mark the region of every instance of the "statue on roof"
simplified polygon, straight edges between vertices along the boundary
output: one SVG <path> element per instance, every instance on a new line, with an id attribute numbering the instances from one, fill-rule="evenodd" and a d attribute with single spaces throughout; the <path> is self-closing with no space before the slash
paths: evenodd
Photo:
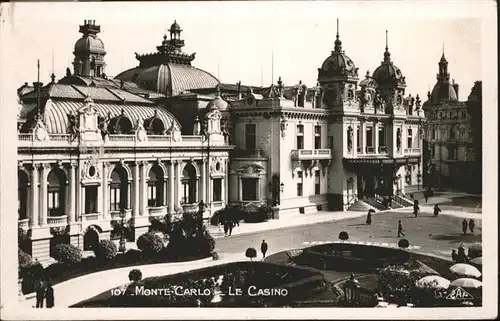
<path id="1" fill-rule="evenodd" d="M 68 114 L 67 113 L 68 123 L 68 131 L 70 134 L 70 141 L 74 141 L 78 135 L 79 133 L 78 118 L 77 120 L 76 114 L 75 116 L 72 112 Z"/>
<path id="2" fill-rule="evenodd" d="M 98 128 L 101 132 L 102 138 L 105 139 L 109 134 L 108 130 L 107 130 L 109 122 L 111 118 L 111 114 L 109 111 L 105 118 L 104 116 L 99 115 L 98 118 Z"/>
<path id="3" fill-rule="evenodd" d="M 71 72 L 70 68 L 66 68 L 66 77 L 70 77 L 71 76 Z"/>

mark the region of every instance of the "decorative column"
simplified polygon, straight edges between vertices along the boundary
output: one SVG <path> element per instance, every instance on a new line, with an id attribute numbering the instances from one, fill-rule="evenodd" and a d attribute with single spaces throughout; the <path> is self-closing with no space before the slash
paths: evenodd
<path id="1" fill-rule="evenodd" d="M 366 123 L 367 122 L 364 121 L 360 122 L 360 133 L 361 153 L 364 154 L 366 153 Z"/>
<path id="2" fill-rule="evenodd" d="M 374 141 L 374 145 L 375 151 L 374 149 L 375 154 L 378 154 L 379 152 L 379 124 L 376 120 L 374 123 L 373 129 Z"/>
<path id="3" fill-rule="evenodd" d="M 140 209 L 139 210 L 139 214 L 142 216 L 147 215 L 148 196 L 147 191 L 148 193 L 147 186 L 147 174 L 146 170 L 147 170 L 148 163 L 143 161 L 142 163 L 141 161 L 140 182 L 140 194 L 139 199 L 140 197 L 139 205 Z"/>
<path id="4" fill-rule="evenodd" d="M 256 195 L 257 200 L 261 200 L 261 184 L 262 182 L 261 175 L 259 175 L 258 179 Z"/>
<path id="5" fill-rule="evenodd" d="M 237 177 L 238 183 L 238 201 L 243 201 L 242 196 L 242 181 L 241 183 L 242 178 L 240 174 L 239 173 Z"/>
<path id="6" fill-rule="evenodd" d="M 75 194 L 76 200 L 76 205 L 75 212 L 76 219 L 77 223 L 82 218 L 80 216 L 82 212 L 81 209 L 83 201 L 82 197 L 82 193 L 83 187 L 81 183 L 81 171 L 75 169 L 76 184 L 75 188 L 76 190 Z M 82 165 L 83 162 L 80 162 L 77 167 L 78 169 L 83 168 Z"/>
<path id="7" fill-rule="evenodd" d="M 168 167 L 169 171 L 168 180 L 168 213 L 170 214 L 174 213 L 175 207 L 174 208 L 175 196 L 175 189 L 176 187 L 174 181 L 175 174 L 174 171 L 175 162 L 173 161 L 169 163 Z"/>
<path id="8" fill-rule="evenodd" d="M 176 193 L 175 200 L 175 204 L 179 207 L 177 208 L 181 208 L 181 190 L 180 190 L 182 186 L 181 179 L 181 171 L 182 161 L 178 161 L 176 167 L 175 179 L 176 185 L 175 191 Z"/>
<path id="9" fill-rule="evenodd" d="M 74 224 L 76 220 L 75 213 L 75 208 L 76 210 L 75 203 L 76 194 L 75 187 L 76 183 L 75 170 L 75 164 L 71 162 L 68 166 L 69 172 L 69 182 L 68 203 L 68 224 Z"/>
<path id="10" fill-rule="evenodd" d="M 31 203 L 30 210 L 31 208 L 29 224 L 30 222 L 30 228 L 37 227 L 39 226 L 39 169 L 39 164 L 32 164 L 31 181 Z"/>
<path id="11" fill-rule="evenodd" d="M 225 172 L 224 181 L 225 191 L 223 194 L 224 202 L 227 204 L 229 204 L 229 162 L 227 158 L 225 161 Z"/>
<path id="12" fill-rule="evenodd" d="M 208 179 L 207 174 L 207 167 L 206 169 L 207 163 L 205 159 L 202 159 L 201 166 L 201 180 L 200 178 L 201 186 L 201 194 L 200 196 L 202 200 L 206 203 L 208 201 L 206 191 Z"/>
<path id="13" fill-rule="evenodd" d="M 108 215 L 109 205 L 108 195 L 109 191 L 108 180 L 108 172 L 110 165 L 111 164 L 107 162 L 103 162 L 102 181 L 102 204 L 99 206 L 102 206 L 102 216 L 104 220 L 108 220 L 109 219 Z"/>
<path id="14" fill-rule="evenodd" d="M 80 203 L 79 216 L 84 215 L 86 214 L 85 207 L 86 200 L 85 191 L 85 186 L 82 185 L 80 191 L 81 199 Z M 82 219 L 81 216 L 80 219 Z"/>
<path id="15" fill-rule="evenodd" d="M 40 226 L 43 226 L 42 227 L 47 225 L 47 215 L 48 207 L 47 203 L 48 199 L 48 193 L 47 189 L 48 185 L 47 178 L 50 167 L 48 164 L 42 164 L 41 167 L 42 171 L 41 172 L 41 181 L 40 198 L 41 196 L 40 203 Z"/>
<path id="16" fill-rule="evenodd" d="M 132 213 L 133 217 L 135 217 L 139 216 L 139 205 L 140 200 L 139 187 L 140 183 L 139 170 L 139 164 L 140 163 L 136 162 L 133 167 L 133 209 Z"/>

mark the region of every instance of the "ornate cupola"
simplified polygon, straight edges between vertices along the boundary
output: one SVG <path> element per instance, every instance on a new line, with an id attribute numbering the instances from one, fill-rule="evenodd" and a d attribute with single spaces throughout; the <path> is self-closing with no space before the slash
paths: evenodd
<path id="1" fill-rule="evenodd" d="M 104 73 L 105 62 L 104 57 L 106 54 L 102 40 L 97 37 L 97 34 L 101 32 L 100 26 L 95 24 L 95 20 L 84 20 L 84 24 L 80 25 L 79 32 L 82 33 L 82 37 L 75 43 L 74 50 L 74 59 L 73 63 L 74 69 L 74 74 L 76 75 L 88 77 L 102 77 Z"/>
<path id="2" fill-rule="evenodd" d="M 437 75 L 437 81 L 435 85 L 429 98 L 429 104 L 439 104 L 443 101 L 447 100 L 456 101 L 458 100 L 458 91 L 459 85 L 453 82 L 450 82 L 450 74 L 448 71 L 448 62 L 445 56 L 444 49 L 444 44 L 441 58 L 438 64 L 439 66 L 439 71 Z"/>
<path id="3" fill-rule="evenodd" d="M 337 30 L 336 39 L 334 43 L 334 50 L 332 51 L 330 56 L 325 59 L 322 65 L 318 70 L 318 81 L 320 85 L 324 90 L 324 101 L 327 105 L 340 104 L 347 101 L 352 101 L 356 100 L 355 95 L 357 89 L 358 75 L 358 70 L 352 60 L 347 56 L 342 48 L 342 42 L 339 35 L 339 21 L 337 18 Z"/>

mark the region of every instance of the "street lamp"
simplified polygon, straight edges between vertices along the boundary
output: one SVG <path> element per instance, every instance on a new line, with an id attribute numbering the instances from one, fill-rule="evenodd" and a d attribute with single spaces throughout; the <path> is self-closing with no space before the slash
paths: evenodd
<path id="1" fill-rule="evenodd" d="M 362 287 L 357 279 L 356 280 L 353 273 L 351 273 L 349 279 L 345 282 L 344 287 L 344 299 L 347 303 L 351 305 L 355 305 L 359 300 L 359 289 Z"/>
<path id="2" fill-rule="evenodd" d="M 120 211 L 120 219 L 121 217 L 120 226 L 120 232 L 119 251 L 121 252 L 125 252 L 126 250 L 126 242 L 124 236 L 125 228 L 125 224 L 126 212 L 124 208 L 123 207 Z"/>

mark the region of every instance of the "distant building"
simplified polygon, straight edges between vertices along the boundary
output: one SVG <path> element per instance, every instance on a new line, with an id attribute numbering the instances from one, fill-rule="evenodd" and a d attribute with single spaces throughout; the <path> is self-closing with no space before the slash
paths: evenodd
<path id="1" fill-rule="evenodd" d="M 452 80 L 448 71 L 448 64 L 444 52 L 439 62 L 439 72 L 437 76 L 437 82 L 432 91 L 428 93 L 428 100 L 424 103 L 423 108 L 428 119 L 424 152 L 424 161 L 426 169 L 425 181 L 426 186 L 441 189 L 455 189 L 475 193 L 481 193 L 482 181 L 482 131 L 481 127 L 482 121 L 482 108 L 481 81 L 476 81 L 467 102 L 462 102 L 458 100 L 459 85 Z"/>
<path id="2" fill-rule="evenodd" d="M 394 196 L 394 205 L 406 205 L 405 186 L 422 184 L 422 137 L 425 118 L 421 109 L 419 96 L 405 96 L 406 81 L 400 69 L 393 64 L 387 45 L 381 65 L 359 82 L 358 69 L 344 51 L 338 33 L 333 50 L 318 70 L 318 83 L 311 89 L 301 82 L 286 87 L 281 80 L 269 87 L 246 86 L 241 84 L 222 84 L 213 75 L 191 65 L 196 55 L 184 53 L 180 25 L 175 21 L 155 54 L 136 55 L 140 65 L 111 78 L 105 74 L 105 44 L 97 37 L 100 27 L 91 19 L 79 27 L 82 37 L 75 43 L 73 67 L 59 82 L 53 74 L 50 83 L 45 86 L 38 81 L 31 86 L 25 84 L 17 91 L 21 105 L 18 120 L 19 227 L 28 233 L 21 246 L 39 260 L 48 260 L 51 245 L 67 242 L 88 250 L 100 239 L 119 238 L 121 220 L 129 224 L 127 238 L 132 241 L 160 221 L 173 221 L 196 211 L 198 202 L 202 200 L 209 206 L 203 215 L 207 218 L 228 204 L 238 204 L 252 209 L 267 203 L 275 207 L 275 218 L 286 219 L 287 214 L 349 209 L 361 199 L 374 204 L 386 197 Z"/>

